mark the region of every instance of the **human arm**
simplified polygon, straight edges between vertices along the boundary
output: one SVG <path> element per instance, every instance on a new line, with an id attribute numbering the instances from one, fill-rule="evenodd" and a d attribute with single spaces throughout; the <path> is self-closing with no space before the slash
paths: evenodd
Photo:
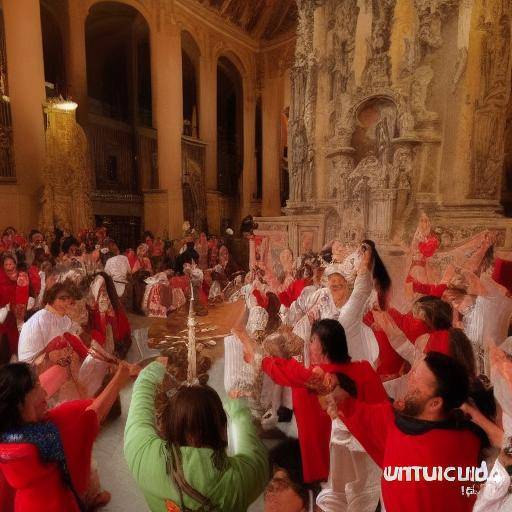
<path id="1" fill-rule="evenodd" d="M 373 288 L 372 276 L 370 272 L 371 260 L 372 256 L 370 248 L 367 248 L 362 257 L 357 273 L 352 293 L 346 303 L 342 308 L 338 319 L 345 329 L 362 318 L 363 308 L 370 295 Z"/>
<path id="2" fill-rule="evenodd" d="M 409 340 L 405 334 L 397 325 L 389 313 L 380 311 L 374 311 L 373 314 L 375 322 L 385 333 L 393 349 L 404 359 L 411 364 L 416 360 L 419 354 L 418 348 Z"/>
<path id="3" fill-rule="evenodd" d="M 162 495 L 163 489 L 170 489 L 170 483 L 166 470 L 167 453 L 164 440 L 160 438 L 156 430 L 155 421 L 155 396 L 158 385 L 162 382 L 165 372 L 165 366 L 158 362 L 153 362 L 142 371 L 134 384 L 131 403 L 126 422 L 124 436 L 124 455 L 128 465 L 135 479 L 142 489 L 150 494 Z"/>
<path id="4" fill-rule="evenodd" d="M 302 388 L 309 387 L 310 383 L 316 379 L 311 369 L 306 368 L 294 359 L 286 359 L 274 357 L 265 357 L 262 361 L 262 370 L 277 384 L 283 386 L 298 387 Z"/>
<path id="5" fill-rule="evenodd" d="M 464 412 L 470 416 L 472 422 L 481 428 L 486 434 L 493 447 L 501 448 L 503 442 L 504 434 L 503 430 L 490 420 L 473 405 L 469 403 L 465 403 L 460 407 Z"/>
<path id="6" fill-rule="evenodd" d="M 138 367 L 129 364 L 123 361 L 119 364 L 116 372 L 111 380 L 100 394 L 92 403 L 88 408 L 88 410 L 93 410 L 96 414 L 100 423 L 105 419 L 121 390 L 128 382 L 132 376 L 135 376 L 138 372 Z"/>
<path id="7" fill-rule="evenodd" d="M 236 479 L 235 485 L 239 488 L 240 493 L 233 493 L 233 499 L 242 498 L 237 503 L 241 510 L 245 510 L 263 491 L 269 479 L 270 468 L 266 448 L 259 437 L 250 412 L 244 402 L 238 399 L 230 399 L 223 405 L 230 421 L 230 430 L 231 434 L 233 455 L 230 459 L 231 465 L 234 471 L 233 479 Z"/>

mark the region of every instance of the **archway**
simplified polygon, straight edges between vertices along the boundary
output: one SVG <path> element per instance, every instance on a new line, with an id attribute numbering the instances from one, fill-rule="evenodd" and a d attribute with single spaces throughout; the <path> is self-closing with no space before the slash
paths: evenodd
<path id="1" fill-rule="evenodd" d="M 217 73 L 217 150 L 218 188 L 222 195 L 229 199 L 230 218 L 223 219 L 224 226 L 233 223 L 240 206 L 240 180 L 243 168 L 243 86 L 241 74 L 232 61 L 224 56 L 218 58 Z"/>
<path id="2" fill-rule="evenodd" d="M 191 136 L 198 139 L 199 129 L 198 96 L 198 69 L 199 65 L 200 51 L 195 41 L 189 32 L 183 30 L 182 35 L 182 70 L 183 92 L 183 117 L 184 127 L 183 131 L 184 135 Z"/>
<path id="3" fill-rule="evenodd" d="M 158 187 L 156 130 L 153 130 L 150 44 L 150 31 L 148 23 L 141 13 L 133 7 L 119 2 L 106 1 L 92 5 L 85 24 L 88 97 L 88 111 L 89 115 L 87 129 L 96 190 L 95 214 L 109 217 L 120 223 L 130 223 L 141 226 L 142 208 L 142 190 Z M 134 240 L 125 240 L 133 246 Z M 112 230 L 122 232 L 113 225 Z"/>
<path id="4" fill-rule="evenodd" d="M 59 16 L 55 2 L 51 0 L 43 0 L 40 5 L 44 69 L 47 97 L 67 96 L 67 89 L 66 72 L 64 60 L 64 51 L 61 24 L 63 21 Z"/>

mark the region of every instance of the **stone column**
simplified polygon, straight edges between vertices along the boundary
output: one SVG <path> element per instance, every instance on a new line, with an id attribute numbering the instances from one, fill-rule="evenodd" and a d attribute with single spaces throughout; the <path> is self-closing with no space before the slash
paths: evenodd
<path id="1" fill-rule="evenodd" d="M 244 155 L 242 181 L 241 189 L 242 193 L 240 209 L 240 218 L 242 218 L 250 212 L 251 203 L 256 186 L 256 169 L 255 146 L 255 129 L 256 107 L 256 94 L 254 81 L 250 78 L 244 77 L 243 82 L 243 126 L 244 148 Z"/>
<path id="2" fill-rule="evenodd" d="M 207 143 L 206 152 L 206 189 L 212 191 L 217 189 L 217 65 L 210 55 L 200 56 L 199 63 L 199 125 L 200 139 Z M 205 48 L 204 51 L 209 51 L 209 48 Z"/>
<path id="3" fill-rule="evenodd" d="M 283 107 L 283 94 L 284 80 L 282 76 L 265 78 L 262 93 L 262 149 L 263 157 L 262 162 L 263 166 L 262 187 L 262 216 L 279 216 L 281 211 L 280 196 L 280 162 L 281 156 L 280 152 L 281 146 L 280 140 L 281 130 L 281 114 Z"/>
<path id="4" fill-rule="evenodd" d="M 75 0 L 68 0 L 68 21 L 66 62 L 68 93 L 69 97 L 78 104 L 76 116 L 78 121 L 82 126 L 86 126 L 88 121 L 88 102 L 87 79 L 86 54 L 86 46 L 85 25 L 88 13 L 86 8 L 83 3 Z"/>
<path id="5" fill-rule="evenodd" d="M 3 3 L 6 40 L 9 92 L 12 116 L 14 155 L 18 188 L 18 213 L 21 224 L 17 227 L 24 229 L 36 226 L 39 210 L 38 195 L 41 185 L 41 172 L 45 158 L 45 140 L 43 114 L 43 105 L 45 101 L 44 68 L 39 0 L 17 0 Z"/>
<path id="6" fill-rule="evenodd" d="M 153 115 L 155 126 L 157 130 L 158 156 L 159 188 L 166 190 L 167 200 L 167 209 L 166 216 L 169 236 L 173 239 L 182 235 L 183 211 L 182 172 L 181 140 L 183 123 L 182 69 L 181 31 L 177 24 L 167 23 L 163 28 L 151 30 L 151 59 L 153 98 Z M 163 227 L 157 226 L 160 232 Z"/>

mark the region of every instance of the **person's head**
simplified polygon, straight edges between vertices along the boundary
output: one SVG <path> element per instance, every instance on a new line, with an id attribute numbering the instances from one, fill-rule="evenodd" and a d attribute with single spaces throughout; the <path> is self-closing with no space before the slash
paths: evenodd
<path id="1" fill-rule="evenodd" d="M 229 256 L 229 252 L 226 246 L 224 245 L 222 245 L 219 249 L 219 255 L 218 253 L 219 259 L 225 259 L 227 260 Z"/>
<path id="2" fill-rule="evenodd" d="M 35 423 L 43 420 L 47 410 L 46 394 L 41 386 L 37 377 L 28 364 L 24 363 L 13 363 L 0 367 L 0 434 L 17 428 L 26 423 Z"/>
<path id="3" fill-rule="evenodd" d="M 162 419 L 164 437 L 168 445 L 185 446 L 200 448 L 209 448 L 213 450 L 212 458 L 216 467 L 221 469 L 226 461 L 227 435 L 227 417 L 220 398 L 216 391 L 207 385 L 182 385 L 168 401 L 164 409 Z"/>
<path id="4" fill-rule="evenodd" d="M 293 264 L 293 255 L 292 251 L 288 248 L 281 250 L 279 257 L 280 261 L 280 262 L 284 269 L 287 270 L 291 269 L 291 268 Z"/>
<path id="5" fill-rule="evenodd" d="M 327 281 L 327 285 L 335 301 L 347 300 L 349 292 L 349 287 L 345 277 L 340 274 L 342 273 L 335 272 L 328 275 Z"/>
<path id="6" fill-rule="evenodd" d="M 29 241 L 32 247 L 34 248 L 43 247 L 45 241 L 44 236 L 40 231 L 36 230 L 32 230 L 29 235 Z"/>
<path id="7" fill-rule="evenodd" d="M 451 305 L 453 309 L 463 313 L 468 296 L 465 289 L 453 286 L 449 286 L 442 294 L 441 299 Z"/>
<path id="8" fill-rule="evenodd" d="M 70 306 L 74 304 L 76 297 L 76 291 L 73 285 L 70 282 L 65 281 L 61 282 L 57 282 L 51 287 L 46 289 L 43 298 L 43 305 L 49 305 L 57 312 L 62 315 L 66 314 Z"/>
<path id="9" fill-rule="evenodd" d="M 311 362 L 314 364 L 329 363 L 346 363 L 350 362 L 350 357 L 348 351 L 346 337 L 344 328 L 337 320 L 329 319 L 322 319 L 314 323 L 311 330 L 310 349 Z"/>
<path id="10" fill-rule="evenodd" d="M 17 261 L 15 256 L 9 253 L 5 253 L 1 259 L 3 269 L 8 276 L 12 279 L 16 279 L 17 275 Z"/>
<path id="11" fill-rule="evenodd" d="M 79 243 L 74 237 L 70 236 L 63 240 L 61 248 L 63 253 L 71 257 L 75 257 L 79 255 Z"/>
<path id="12" fill-rule="evenodd" d="M 108 249 L 111 254 L 115 256 L 119 255 L 120 254 L 120 250 L 118 246 L 114 240 L 110 240 L 108 243 Z"/>
<path id="13" fill-rule="evenodd" d="M 343 255 L 344 251 L 344 246 L 340 240 L 335 240 L 332 242 L 331 251 L 333 256 L 339 256 Z"/>
<path id="14" fill-rule="evenodd" d="M 2 236 L 2 243 L 7 246 L 9 246 L 13 243 L 14 233 L 12 232 L 12 228 L 8 228 L 3 231 Z"/>
<path id="15" fill-rule="evenodd" d="M 453 319 L 453 311 L 451 305 L 445 301 L 433 296 L 423 296 L 416 301 L 413 307 L 413 315 L 426 323 L 431 330 L 446 330 L 451 328 Z"/>
<path id="16" fill-rule="evenodd" d="M 272 471 L 272 476 L 270 481 L 265 490 L 264 496 L 265 500 L 264 512 L 302 512 L 308 510 L 309 495 L 308 488 L 304 482 L 303 477 L 302 462 L 299 443 L 297 439 L 288 439 L 281 442 L 270 451 L 270 459 Z"/>
<path id="17" fill-rule="evenodd" d="M 406 395 L 398 404 L 400 412 L 407 416 L 435 421 L 445 419 L 455 409 L 459 407 L 468 399 L 470 382 L 467 372 L 463 365 L 450 356 L 436 352 L 428 352 L 424 359 L 415 364 L 409 373 Z"/>

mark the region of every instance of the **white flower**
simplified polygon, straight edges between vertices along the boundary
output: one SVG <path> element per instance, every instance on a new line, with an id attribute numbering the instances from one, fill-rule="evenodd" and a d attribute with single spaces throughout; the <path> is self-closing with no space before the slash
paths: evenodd
<path id="1" fill-rule="evenodd" d="M 226 234 L 230 235 L 231 237 L 234 233 L 233 229 L 229 228 L 226 229 Z"/>

